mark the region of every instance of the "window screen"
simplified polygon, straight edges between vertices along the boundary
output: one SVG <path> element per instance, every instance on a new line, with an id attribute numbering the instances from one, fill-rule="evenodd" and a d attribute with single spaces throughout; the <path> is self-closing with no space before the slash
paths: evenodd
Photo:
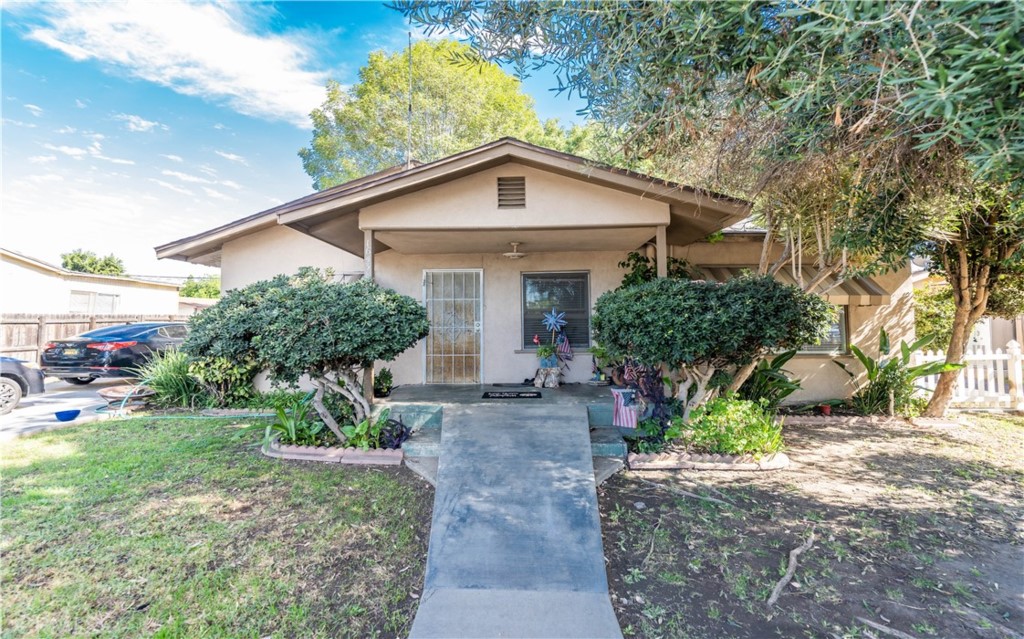
<path id="1" fill-rule="evenodd" d="M 588 348 L 590 344 L 589 272 L 572 272 L 570 273 L 527 273 L 522 275 L 523 307 L 523 349 L 536 349 L 532 336 L 538 335 L 542 344 L 550 343 L 550 332 L 546 331 L 542 322 L 544 314 L 555 308 L 559 313 L 564 312 L 567 323 L 563 330 L 573 348 Z"/>
<path id="2" fill-rule="evenodd" d="M 72 291 L 70 294 L 69 312 L 74 313 L 88 313 L 91 311 L 92 303 L 92 292 L 76 291 Z"/>
<path id="3" fill-rule="evenodd" d="M 837 313 L 837 318 L 830 328 L 829 332 L 819 345 L 805 345 L 798 351 L 801 353 L 845 353 L 847 349 L 847 333 L 846 310 L 845 306 L 836 307 Z"/>

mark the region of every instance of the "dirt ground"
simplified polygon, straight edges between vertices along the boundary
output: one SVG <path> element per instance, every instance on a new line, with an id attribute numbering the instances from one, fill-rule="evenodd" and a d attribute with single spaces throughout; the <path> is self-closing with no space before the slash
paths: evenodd
<path id="1" fill-rule="evenodd" d="M 941 637 L 953 639 L 1020 637 L 1024 634 L 1024 417 L 961 416 L 961 426 L 916 427 L 909 424 L 797 425 L 785 427 L 787 451 L 793 462 L 788 470 L 769 473 L 674 471 L 620 473 L 598 489 L 612 598 L 626 637 L 720 638 L 821 637 Z M 789 566 L 790 551 L 806 543 L 813 532 L 813 544 L 797 557 L 795 573 L 771 608 L 766 602 Z M 680 490 L 724 501 L 727 505 L 681 495 Z"/>

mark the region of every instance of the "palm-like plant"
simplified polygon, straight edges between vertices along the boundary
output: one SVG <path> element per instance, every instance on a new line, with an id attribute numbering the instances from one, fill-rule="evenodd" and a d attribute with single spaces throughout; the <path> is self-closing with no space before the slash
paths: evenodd
<path id="1" fill-rule="evenodd" d="M 876 414 L 884 412 L 891 416 L 903 411 L 909 404 L 915 387 L 914 381 L 923 377 L 963 368 L 964 364 L 953 364 L 939 361 L 910 366 L 912 353 L 929 345 L 933 340 L 934 336 L 925 336 L 909 344 L 904 340 L 900 343 L 898 353 L 891 354 L 891 344 L 887 332 L 882 327 L 879 337 L 880 357 L 876 359 L 865 354 L 861 348 L 851 344 L 849 349 L 866 369 L 867 384 L 852 396 L 854 409 L 863 414 Z M 835 361 L 852 379 L 857 376 L 843 362 Z"/>

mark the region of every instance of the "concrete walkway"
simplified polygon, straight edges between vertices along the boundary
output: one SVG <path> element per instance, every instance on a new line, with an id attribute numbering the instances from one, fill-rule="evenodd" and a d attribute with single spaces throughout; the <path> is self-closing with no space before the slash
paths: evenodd
<path id="1" fill-rule="evenodd" d="M 504 404 L 446 407 L 424 590 L 410 636 L 415 639 L 484 637 L 559 638 L 622 638 L 609 598 L 585 406 Z"/>

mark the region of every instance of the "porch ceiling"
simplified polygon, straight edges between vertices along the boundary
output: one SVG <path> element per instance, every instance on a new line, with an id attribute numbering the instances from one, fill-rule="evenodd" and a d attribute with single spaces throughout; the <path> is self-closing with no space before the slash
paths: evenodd
<path id="1" fill-rule="evenodd" d="M 414 254 L 504 253 L 510 251 L 512 242 L 520 243 L 519 250 L 528 255 L 532 253 L 580 251 L 623 251 L 634 250 L 651 240 L 657 231 L 654 227 L 633 227 L 627 228 L 574 229 L 556 230 L 518 230 L 514 229 L 422 231 L 378 231 L 375 238 L 401 254 Z"/>

